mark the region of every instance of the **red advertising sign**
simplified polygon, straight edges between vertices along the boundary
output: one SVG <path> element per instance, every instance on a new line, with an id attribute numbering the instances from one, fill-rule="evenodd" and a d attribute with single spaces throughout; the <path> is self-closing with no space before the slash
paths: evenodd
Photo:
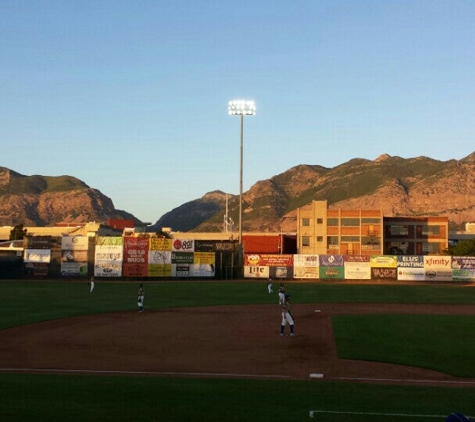
<path id="1" fill-rule="evenodd" d="M 289 267 L 293 267 L 293 255 L 287 254 L 245 254 L 244 259 L 244 266 L 266 266 Z"/>
<path id="2" fill-rule="evenodd" d="M 124 237 L 124 254 L 123 275 L 131 277 L 148 277 L 148 260 L 149 240 L 148 238 L 132 237 Z"/>

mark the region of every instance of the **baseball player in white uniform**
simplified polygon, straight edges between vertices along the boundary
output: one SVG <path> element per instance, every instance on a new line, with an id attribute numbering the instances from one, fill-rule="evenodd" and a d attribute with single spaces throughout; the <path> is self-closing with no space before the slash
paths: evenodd
<path id="1" fill-rule="evenodd" d="M 291 336 L 295 336 L 294 329 L 294 320 L 290 310 L 289 303 L 290 297 L 289 295 L 285 295 L 285 301 L 283 305 L 282 306 L 282 313 L 281 334 L 279 335 L 284 336 L 285 334 L 285 326 L 288 322 L 289 323 L 290 329 L 290 334 Z"/>
<path id="2" fill-rule="evenodd" d="M 273 289 L 272 286 L 273 288 L 272 278 L 270 278 L 269 277 L 267 287 L 268 287 L 268 291 L 269 295 L 271 293 L 273 293 Z"/>

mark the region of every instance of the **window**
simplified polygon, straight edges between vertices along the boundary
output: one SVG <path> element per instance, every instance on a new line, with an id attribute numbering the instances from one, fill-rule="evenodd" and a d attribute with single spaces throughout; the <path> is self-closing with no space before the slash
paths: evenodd
<path id="1" fill-rule="evenodd" d="M 318 223 L 316 224 L 323 224 L 323 218 L 317 218 L 316 222 Z"/>
<path id="2" fill-rule="evenodd" d="M 441 227 L 439 226 L 422 226 L 422 234 L 425 235 L 439 236 L 441 231 Z"/>
<path id="3" fill-rule="evenodd" d="M 433 243 L 426 242 L 422 243 L 422 250 L 423 254 L 436 254 L 441 253 L 443 249 L 442 245 L 438 243 Z"/>
<path id="4" fill-rule="evenodd" d="M 327 248 L 338 248 L 339 243 L 338 236 L 328 236 L 327 239 Z"/>
<path id="5" fill-rule="evenodd" d="M 301 226 L 310 226 L 310 219 L 308 218 L 302 218 L 301 221 Z"/>
<path id="6" fill-rule="evenodd" d="M 359 236 L 341 236 L 341 241 L 344 242 L 354 242 L 359 243 L 360 241 L 360 240 Z"/>
<path id="7" fill-rule="evenodd" d="M 339 219 L 337 218 L 328 218 L 327 223 L 328 226 L 338 226 L 339 224 Z"/>
<path id="8" fill-rule="evenodd" d="M 392 236 L 406 236 L 409 234 L 409 230 L 407 225 L 391 225 L 390 228 L 390 232 Z"/>
<path id="9" fill-rule="evenodd" d="M 378 237 L 370 236 L 362 236 L 361 242 L 363 251 L 364 250 L 380 250 L 380 240 L 382 240 Z"/>
<path id="10" fill-rule="evenodd" d="M 360 219 L 358 218 L 342 218 L 341 221 L 341 226 L 345 226 L 356 227 L 360 226 Z"/>
<path id="11" fill-rule="evenodd" d="M 302 246 L 310 246 L 310 237 L 308 236 L 302 236 L 301 238 L 302 242 Z"/>
<path id="12" fill-rule="evenodd" d="M 380 224 L 380 218 L 374 217 L 375 218 L 365 217 L 363 218 L 362 219 L 362 223 L 365 224 Z"/>
<path id="13" fill-rule="evenodd" d="M 323 236 L 317 236 L 316 241 L 319 242 L 323 242 Z"/>

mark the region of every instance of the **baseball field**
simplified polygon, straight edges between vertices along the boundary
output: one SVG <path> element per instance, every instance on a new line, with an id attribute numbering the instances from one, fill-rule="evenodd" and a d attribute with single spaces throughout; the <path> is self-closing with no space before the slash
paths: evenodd
<path id="1" fill-rule="evenodd" d="M 145 312 L 139 314 L 136 301 L 139 281 L 118 283 L 99 280 L 91 294 L 87 282 L 29 281 L 0 281 L 0 420 L 5 421 L 287 421 L 443 421 L 452 411 L 475 416 L 475 287 L 471 285 L 354 283 L 285 283 L 290 296 L 297 337 L 280 336 L 281 311 L 278 305 L 277 286 L 270 295 L 264 282 L 145 282 Z"/>

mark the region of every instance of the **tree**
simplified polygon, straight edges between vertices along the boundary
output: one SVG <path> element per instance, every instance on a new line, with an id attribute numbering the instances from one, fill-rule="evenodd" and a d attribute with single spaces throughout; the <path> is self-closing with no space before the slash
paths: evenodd
<path id="1" fill-rule="evenodd" d="M 14 228 L 10 231 L 10 235 L 9 240 L 23 240 L 23 239 L 27 234 L 27 229 L 23 227 L 23 224 L 21 224 L 14 226 Z"/>
<path id="2" fill-rule="evenodd" d="M 454 245 L 450 245 L 448 249 L 446 251 L 447 254 L 455 256 L 475 256 L 475 238 L 471 239 L 465 239 L 460 241 L 456 244 Z"/>

